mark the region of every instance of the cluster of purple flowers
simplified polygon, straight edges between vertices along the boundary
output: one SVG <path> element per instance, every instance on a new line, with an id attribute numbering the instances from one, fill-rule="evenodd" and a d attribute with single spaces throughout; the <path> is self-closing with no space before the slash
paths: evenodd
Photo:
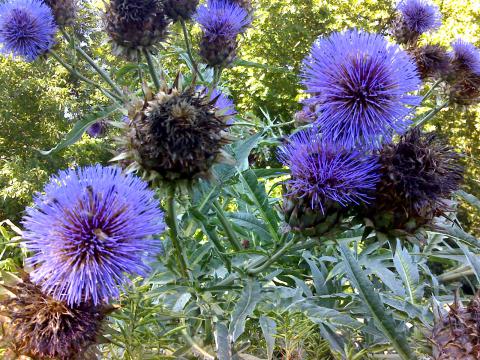
<path id="1" fill-rule="evenodd" d="M 291 178 L 287 185 L 287 195 L 309 200 L 311 208 L 329 212 L 324 206 L 333 203 L 343 206 L 368 202 L 380 178 L 378 157 L 371 154 L 381 147 L 383 143 L 391 141 L 394 134 L 405 132 L 409 125 L 413 107 L 419 104 L 419 98 L 410 94 L 419 88 L 421 82 L 413 62 L 406 52 L 397 45 L 390 44 L 383 36 L 352 30 L 341 33 L 335 33 L 328 37 L 318 39 L 303 64 L 302 81 L 310 98 L 305 101 L 306 106 L 300 115 L 309 122 L 313 121 L 313 127 L 291 137 L 288 144 L 280 150 L 279 159 L 291 169 Z"/>

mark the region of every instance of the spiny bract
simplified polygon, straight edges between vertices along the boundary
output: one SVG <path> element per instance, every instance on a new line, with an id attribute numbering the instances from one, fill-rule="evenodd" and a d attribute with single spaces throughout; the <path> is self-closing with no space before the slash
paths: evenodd
<path id="1" fill-rule="evenodd" d="M 43 0 L 45 4 L 47 4 L 52 10 L 55 20 L 56 24 L 60 27 L 70 26 L 74 24 L 75 19 L 77 10 L 77 0 Z"/>
<path id="2" fill-rule="evenodd" d="M 432 344 L 432 350 L 433 360 L 475 360 L 480 358 L 480 330 L 479 326 L 480 316 L 480 297 L 477 293 L 468 306 L 464 306 L 458 299 L 451 305 L 448 313 L 437 315 L 435 319 L 435 323 L 430 340 Z"/>
<path id="3" fill-rule="evenodd" d="M 424 133 L 418 128 L 412 128 L 396 144 L 385 144 L 380 153 L 381 172 L 382 176 L 376 191 L 376 201 L 372 203 L 371 211 L 373 215 L 375 225 L 381 230 L 395 229 L 404 231 L 408 233 L 415 233 L 421 226 L 430 224 L 434 217 L 446 214 L 450 209 L 446 204 L 452 193 L 458 189 L 463 177 L 463 168 L 460 163 L 460 155 L 456 153 L 454 149 L 438 138 L 435 133 Z"/>
<path id="4" fill-rule="evenodd" d="M 1 339 L 12 355 L 27 356 L 40 360 L 77 360 L 96 359 L 94 347 L 98 340 L 102 330 L 102 322 L 106 315 L 115 308 L 111 306 L 95 306 L 90 303 L 85 303 L 75 307 L 70 307 L 65 303 L 45 294 L 40 287 L 32 283 L 25 272 L 22 280 L 14 284 L 2 285 L 11 295 L 2 295 L 0 302 L 0 310 L 3 317 L 3 326 L 6 331 Z"/>
<path id="5" fill-rule="evenodd" d="M 149 180 L 185 180 L 190 181 L 200 177 L 209 178 L 212 165 L 219 162 L 231 162 L 231 157 L 221 148 L 232 140 L 227 131 L 228 125 L 232 118 L 231 112 L 226 109 L 218 107 L 217 98 L 212 98 L 209 93 L 209 89 L 203 88 L 196 90 L 194 85 L 184 88 L 182 83 L 180 75 L 171 89 L 165 84 L 157 94 L 135 104 L 130 111 L 131 120 L 126 134 L 118 140 L 123 152 L 116 158 L 125 162 L 129 166 L 127 171 L 138 171 Z"/>
<path id="6" fill-rule="evenodd" d="M 371 195 L 379 179 L 378 171 L 379 167 L 376 157 L 362 152 L 347 150 L 341 146 L 324 141 L 313 130 L 308 130 L 293 135 L 287 144 L 280 149 L 279 154 L 280 161 L 291 169 L 291 178 L 286 182 L 284 199 L 284 212 L 286 216 L 286 221 L 295 229 L 299 229 L 304 232 L 308 229 L 314 228 L 317 235 L 320 229 L 324 229 L 325 224 L 339 218 L 339 214 L 350 205 L 360 204 L 371 201 Z"/>
<path id="7" fill-rule="evenodd" d="M 135 59 L 138 55 L 138 51 L 145 49 L 149 51 L 153 51 L 155 46 L 166 39 L 169 22 L 164 10 L 163 3 L 159 0 L 111 0 L 106 9 L 105 20 L 105 24 L 106 30 L 112 41 L 113 54 L 118 55 L 123 55 L 130 59 Z"/>

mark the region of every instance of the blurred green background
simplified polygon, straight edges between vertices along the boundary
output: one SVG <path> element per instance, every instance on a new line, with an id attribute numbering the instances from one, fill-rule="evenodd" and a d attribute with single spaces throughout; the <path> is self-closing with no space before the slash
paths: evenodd
<path id="1" fill-rule="evenodd" d="M 91 139 L 86 135 L 75 145 L 55 155 L 43 156 L 37 150 L 53 147 L 75 121 L 102 106 L 105 100 L 98 92 L 74 79 L 52 59 L 46 58 L 31 64 L 5 59 L 0 59 L 0 218 L 18 222 L 25 206 L 30 203 L 32 193 L 41 189 L 50 174 L 68 166 L 108 161 L 111 156 L 112 147 L 110 137 L 103 139 Z M 313 41 L 320 35 L 353 27 L 363 28 L 373 31 L 385 31 L 395 2 L 383 0 L 346 0 L 328 1 L 296 0 L 258 0 L 255 25 L 244 37 L 239 55 L 241 59 L 265 65 L 261 67 L 248 67 L 238 66 L 225 72 L 226 85 L 230 88 L 241 116 L 262 118 L 262 110 L 269 113 L 271 117 L 287 122 L 300 107 L 298 101 L 302 95 L 297 76 L 302 59 L 308 52 Z M 480 139 L 480 107 L 443 111 L 428 127 L 436 129 L 464 154 L 468 172 L 464 189 L 480 198 Z M 476 0 L 437 0 L 444 18 L 440 31 L 423 40 L 447 45 L 454 39 L 460 37 L 480 45 L 480 2 Z M 100 27 L 95 19 L 102 4 L 93 2 L 81 13 L 83 28 L 77 29 L 84 41 L 90 43 L 96 57 L 107 58 L 114 69 L 123 65 L 109 55 L 109 47 L 103 40 Z M 459 216 L 471 231 L 480 234 L 480 220 L 463 205 Z M 74 61 L 68 49 L 58 49 L 67 57 Z M 82 72 L 88 73 L 88 69 L 81 63 L 76 63 Z M 177 65 L 169 63 L 167 58 L 164 65 L 173 69 Z M 128 85 L 128 76 L 118 80 Z M 92 25 L 94 32 L 86 31 Z"/>

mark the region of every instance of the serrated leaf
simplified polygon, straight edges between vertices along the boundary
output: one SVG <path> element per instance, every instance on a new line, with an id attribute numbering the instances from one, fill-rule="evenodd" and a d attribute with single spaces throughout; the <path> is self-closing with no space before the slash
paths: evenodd
<path id="1" fill-rule="evenodd" d="M 279 242 L 278 228 L 279 220 L 278 216 L 269 203 L 268 197 L 266 193 L 264 184 L 259 183 L 254 171 L 248 170 L 242 173 L 239 173 L 239 177 L 250 199 L 255 205 L 261 216 L 267 225 L 269 232 L 276 242 Z"/>
<path id="2" fill-rule="evenodd" d="M 273 353 L 275 346 L 275 337 L 277 333 L 276 328 L 276 322 L 271 318 L 264 316 L 260 316 L 259 321 L 263 335 L 265 339 L 267 347 L 267 359 L 270 360 L 273 358 Z"/>
<path id="3" fill-rule="evenodd" d="M 232 337 L 232 342 L 235 342 L 243 333 L 245 329 L 246 318 L 252 314 L 257 304 L 261 298 L 261 287 L 258 282 L 253 280 L 249 280 L 246 285 L 239 300 L 234 309 L 231 320 L 229 331 Z"/>
<path id="4" fill-rule="evenodd" d="M 438 233 L 445 235 L 449 237 L 454 240 L 456 240 L 458 244 L 462 243 L 472 248 L 480 248 L 480 241 L 474 236 L 466 232 L 457 225 L 447 226 L 442 226 L 438 225 L 436 228 L 440 230 Z M 436 232 L 431 232 L 434 233 Z"/>
<path id="5" fill-rule="evenodd" d="M 267 240 L 271 240 L 271 236 L 266 228 L 264 223 L 258 219 L 252 214 L 244 212 L 239 212 L 237 213 L 229 213 L 228 218 L 232 220 L 233 223 L 241 227 L 253 232 L 257 235 L 262 239 Z"/>
<path id="6" fill-rule="evenodd" d="M 461 197 L 467 202 L 471 205 L 475 207 L 476 209 L 480 211 L 480 199 L 479 199 L 473 195 L 461 190 L 457 191 L 457 193 L 460 197 Z"/>
<path id="7" fill-rule="evenodd" d="M 232 360 L 232 355 L 231 342 L 227 326 L 220 322 L 216 324 L 215 337 L 216 346 L 217 352 L 217 356 L 218 360 Z"/>
<path id="8" fill-rule="evenodd" d="M 348 248 L 344 243 L 340 243 L 339 248 L 343 261 L 347 275 L 352 284 L 358 291 L 360 296 L 365 303 L 374 320 L 376 325 L 390 341 L 402 359 L 407 360 L 417 359 L 410 348 L 405 334 L 398 329 L 398 325 L 390 314 L 386 310 L 378 293 L 360 266 L 357 262 Z"/>
<path id="9" fill-rule="evenodd" d="M 326 281 L 324 274 L 323 274 L 315 263 L 309 256 L 311 256 L 310 252 L 305 252 L 302 256 L 308 264 L 310 268 L 312 275 L 317 296 L 318 295 L 323 295 L 328 294 L 328 290 L 325 285 Z"/>
<path id="10" fill-rule="evenodd" d="M 460 243 L 460 247 L 464 253 L 476 277 L 478 282 L 480 283 L 480 256 L 475 254 L 474 254 L 468 250 L 468 248 L 461 244 Z"/>
<path id="11" fill-rule="evenodd" d="M 419 284 L 419 272 L 417 267 L 414 263 L 412 258 L 406 249 L 402 247 L 400 241 L 397 240 L 397 245 L 393 261 L 395 267 L 402 280 L 406 290 L 411 303 L 415 305 L 415 295 L 416 289 Z"/>
<path id="12" fill-rule="evenodd" d="M 258 144 L 262 137 L 262 133 L 258 133 L 244 140 L 234 143 L 233 148 L 234 154 L 239 171 L 246 171 L 249 167 L 248 158 L 251 152 Z"/>
<path id="13" fill-rule="evenodd" d="M 85 131 L 93 124 L 98 121 L 107 117 L 119 110 L 122 105 L 116 104 L 102 110 L 98 112 L 93 113 L 87 116 L 81 120 L 75 123 L 75 124 L 71 131 L 66 134 L 63 140 L 59 142 L 56 146 L 51 149 L 46 151 L 40 149 L 39 152 L 43 155 L 49 155 L 57 152 L 67 147 L 72 145 L 80 139 Z"/>

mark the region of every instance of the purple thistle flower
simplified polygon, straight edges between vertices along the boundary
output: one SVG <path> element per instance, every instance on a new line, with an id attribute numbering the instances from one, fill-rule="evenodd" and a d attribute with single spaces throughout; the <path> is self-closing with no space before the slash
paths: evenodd
<path id="1" fill-rule="evenodd" d="M 352 30 L 344 33 L 335 33 L 325 39 L 320 38 L 314 45 L 309 56 L 304 60 L 302 77 L 308 93 L 313 94 L 306 104 L 316 105 L 317 117 L 316 123 L 319 127 L 325 140 L 339 143 L 348 148 L 361 144 L 373 149 L 381 146 L 382 141 L 389 141 L 394 132 L 403 133 L 411 122 L 406 118 L 412 111 L 410 107 L 419 104 L 421 98 L 407 94 L 418 89 L 421 83 L 414 61 L 397 45 L 389 44 L 385 38 L 379 35 Z"/>
<path id="2" fill-rule="evenodd" d="M 237 5 L 224 0 L 208 0 L 207 5 L 203 5 L 198 8 L 195 18 L 204 32 L 205 36 L 211 41 L 214 41 L 218 38 L 234 38 L 245 28 L 249 25 L 251 20 L 246 10 Z"/>
<path id="3" fill-rule="evenodd" d="M 438 7 L 428 0 L 403 0 L 399 2 L 397 9 L 401 12 L 405 24 L 409 30 L 418 34 L 422 34 L 430 30 L 436 29 L 441 26 L 441 14 Z"/>
<path id="4" fill-rule="evenodd" d="M 4 54 L 11 54 L 15 57 L 22 57 L 29 62 L 33 61 L 41 55 L 47 52 L 54 44 L 54 39 L 57 29 L 51 9 L 40 0 L 11 0 L 0 5 L 0 42 L 2 45 L 0 52 Z"/>
<path id="5" fill-rule="evenodd" d="M 161 245 L 160 241 L 152 238 L 164 232 L 164 216 L 153 191 L 149 190 L 147 183 L 132 174 L 123 175 L 120 168 L 95 166 L 63 171 L 51 179 L 44 189 L 44 193 L 35 195 L 33 207 L 27 208 L 23 223 L 26 230 L 24 236 L 27 247 L 35 254 L 28 260 L 34 269 L 31 274 L 32 280 L 40 285 L 45 292 L 62 301 L 66 301 L 70 306 L 89 301 L 97 304 L 119 296 L 119 287 L 128 281 L 126 274 L 136 274 L 145 275 L 149 268 L 144 261 L 149 259 L 147 253 L 159 252 Z"/>
<path id="6" fill-rule="evenodd" d="M 88 128 L 86 132 L 90 137 L 95 138 L 102 137 L 105 133 L 107 129 L 107 125 L 105 121 L 97 121 Z"/>
<path id="7" fill-rule="evenodd" d="M 463 40 L 459 39 L 452 43 L 453 52 L 451 56 L 452 58 L 452 63 L 462 70 L 466 70 L 476 75 L 480 75 L 480 50 L 472 44 Z"/>
<path id="8" fill-rule="evenodd" d="M 288 144 L 280 148 L 278 155 L 280 161 L 291 169 L 291 178 L 288 182 L 289 195 L 307 200 L 312 209 L 320 209 L 323 213 L 328 203 L 332 201 L 344 207 L 350 204 L 368 203 L 371 198 L 369 193 L 374 190 L 380 178 L 379 171 L 379 165 L 376 157 L 354 150 L 347 150 L 339 145 L 321 139 L 319 135 L 311 129 L 291 136 Z"/>

